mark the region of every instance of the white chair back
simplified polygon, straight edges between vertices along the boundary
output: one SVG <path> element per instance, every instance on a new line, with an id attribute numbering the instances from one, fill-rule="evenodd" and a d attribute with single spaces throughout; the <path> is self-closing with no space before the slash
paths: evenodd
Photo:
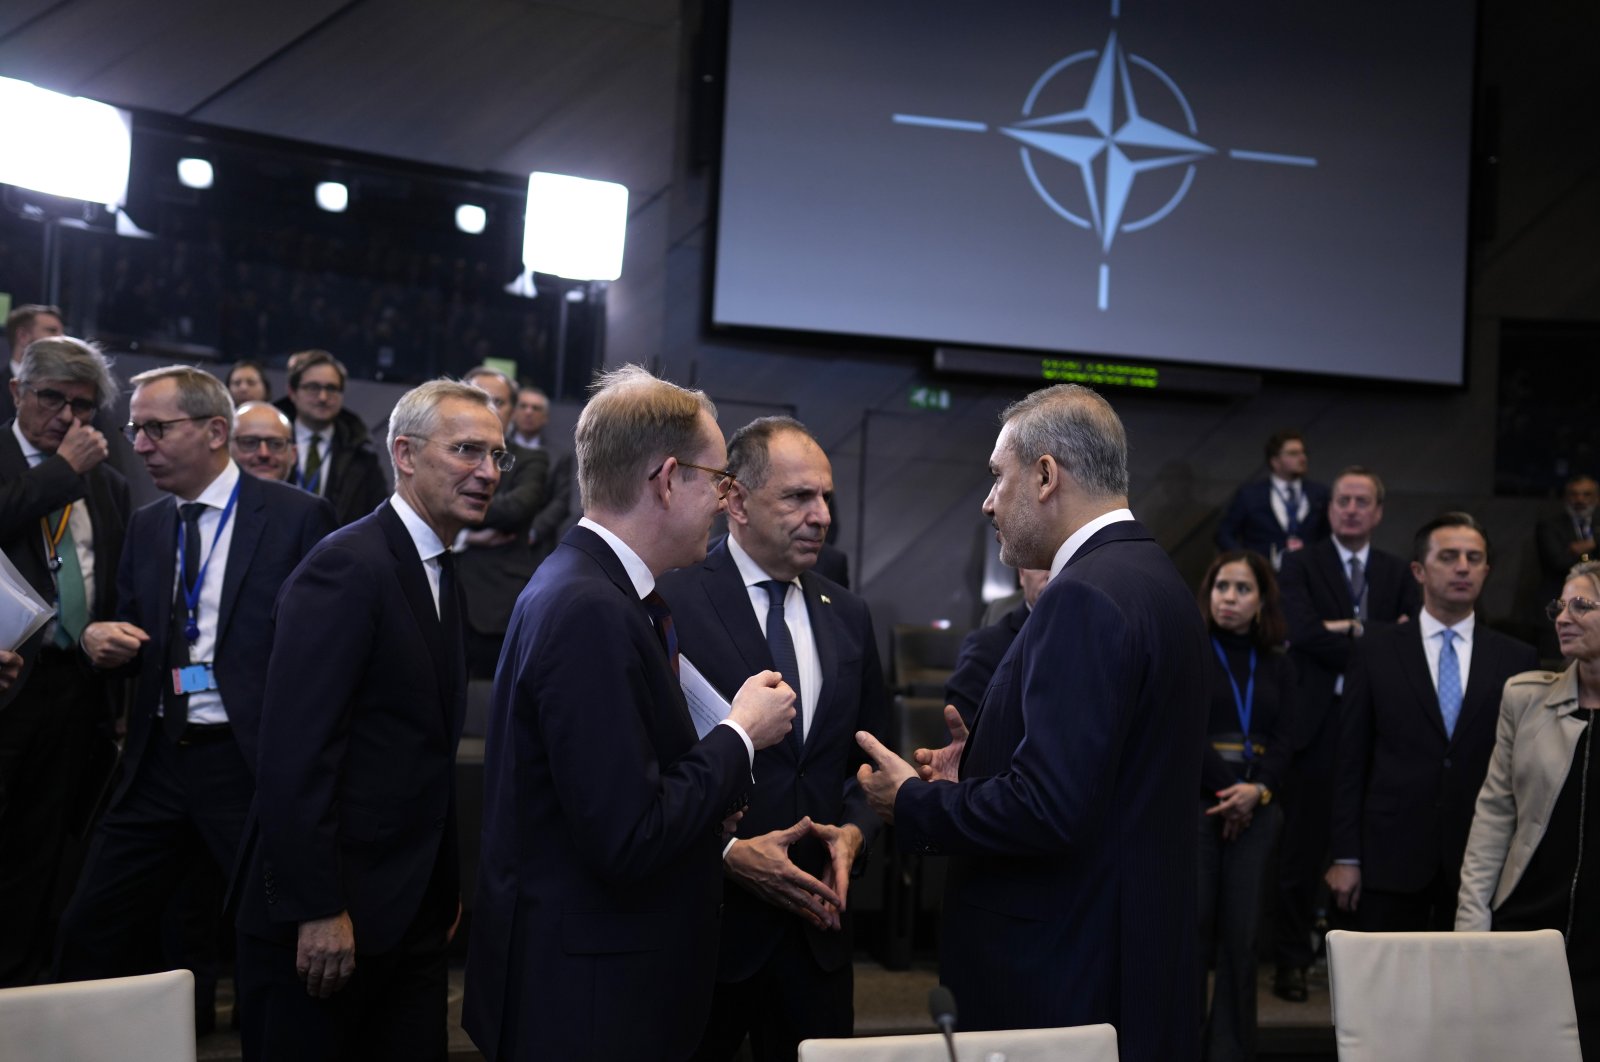
<path id="1" fill-rule="evenodd" d="M 1340 1062 L 1415 1062 L 1436 1059 L 1464 1062 L 1581 1062 L 1574 1002 L 1562 935 L 1552 929 L 1530 932 L 1359 933 L 1333 930 L 1326 938 L 1334 1025 Z"/>
<path id="2" fill-rule="evenodd" d="M 0 990 L 0 1062 L 193 1062 L 197 1058 L 194 1025 L 194 978 L 189 970 L 176 970 L 158 974 Z"/>
<path id="3" fill-rule="evenodd" d="M 958 1062 L 987 1062 L 998 1054 L 1007 1062 L 1118 1062 L 1116 1030 L 1108 1024 L 1063 1028 L 968 1032 L 954 1034 Z M 938 1033 L 846 1039 L 818 1039 L 803 1041 L 799 1046 L 799 1062 L 942 1062 L 949 1058 L 943 1036 Z"/>

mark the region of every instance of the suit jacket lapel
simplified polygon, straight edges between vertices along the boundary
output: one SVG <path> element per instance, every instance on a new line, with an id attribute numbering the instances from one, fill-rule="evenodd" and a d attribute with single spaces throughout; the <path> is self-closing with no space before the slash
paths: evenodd
<path id="1" fill-rule="evenodd" d="M 1408 623 L 1404 632 L 1399 664 L 1413 693 L 1414 702 L 1440 736 L 1448 740 L 1435 686 L 1428 664 L 1419 623 Z"/>
<path id="2" fill-rule="evenodd" d="M 704 564 L 711 577 L 703 584 L 714 613 L 722 624 L 730 642 L 738 653 L 746 675 L 773 668 L 770 650 L 763 636 L 742 577 L 724 541 L 709 554 Z M 723 695 L 731 697 L 737 690 L 723 690 Z"/>
<path id="3" fill-rule="evenodd" d="M 219 609 L 217 643 L 221 645 L 236 604 L 241 586 L 261 540 L 266 523 L 264 512 L 266 505 L 265 492 L 256 478 L 240 468 L 238 496 L 234 512 L 230 517 L 233 525 Z M 172 520 L 175 524 L 176 505 L 174 501 Z M 175 526 L 172 532 L 175 541 Z"/>
<path id="4" fill-rule="evenodd" d="M 149 600 L 154 601 L 158 621 L 154 630 L 147 631 L 162 647 L 161 653 L 154 657 L 158 667 L 165 666 L 165 642 L 169 631 L 173 601 L 176 591 L 176 544 L 177 500 L 170 493 L 158 502 L 152 515 L 152 545 L 156 552 L 155 563 L 143 570 L 153 573 L 154 584 L 150 589 Z M 126 603 L 119 603 L 120 610 Z"/>
<path id="5" fill-rule="evenodd" d="M 0 425 L 0 475 L 10 480 L 18 479 L 29 471 L 29 465 L 16 441 L 8 423 Z M 29 553 L 35 562 L 34 572 L 48 572 L 48 560 L 45 550 L 42 533 L 35 523 L 35 530 L 26 536 Z M 54 594 L 54 586 L 42 587 L 35 582 L 34 588 L 48 599 Z M 24 575 L 32 581 L 34 574 L 25 571 Z M 14 563 L 20 558 L 13 558 Z"/>
<path id="6" fill-rule="evenodd" d="M 837 692 L 837 684 L 829 682 L 829 677 L 838 673 L 838 633 L 832 605 L 823 601 L 816 577 L 806 573 L 801 575 L 800 580 L 819 663 L 821 682 L 810 727 L 805 735 L 805 744 L 811 744 L 811 737 L 818 727 L 831 720 L 834 714 L 830 710 L 831 701 Z"/>
<path id="7" fill-rule="evenodd" d="M 1472 660 L 1454 735 L 1461 735 L 1465 727 L 1488 711 L 1496 718 L 1503 688 L 1494 685 L 1489 676 L 1504 675 L 1504 670 L 1499 666 L 1498 647 L 1481 622 L 1475 624 Z"/>
<path id="8" fill-rule="evenodd" d="M 1352 616 L 1354 611 L 1350 586 L 1337 549 L 1330 538 L 1317 550 L 1315 569 L 1319 574 L 1330 601 L 1338 605 L 1342 616 Z"/>
<path id="9" fill-rule="evenodd" d="M 441 702 L 453 713 L 456 697 L 456 670 L 460 663 L 451 649 L 419 552 L 404 523 L 386 499 L 378 509 L 376 518 L 391 553 L 402 593 L 435 662 L 434 672 L 438 678 Z"/>

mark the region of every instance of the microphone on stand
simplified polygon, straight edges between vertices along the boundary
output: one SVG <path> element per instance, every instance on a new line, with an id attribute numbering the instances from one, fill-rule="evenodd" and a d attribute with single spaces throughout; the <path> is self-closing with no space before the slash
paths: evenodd
<path id="1" fill-rule="evenodd" d="M 957 1058 L 953 1038 L 957 1017 L 956 1001 L 948 988 L 942 985 L 937 985 L 930 991 L 928 1001 L 931 1019 L 944 1035 L 950 1062 L 957 1062 Z"/>

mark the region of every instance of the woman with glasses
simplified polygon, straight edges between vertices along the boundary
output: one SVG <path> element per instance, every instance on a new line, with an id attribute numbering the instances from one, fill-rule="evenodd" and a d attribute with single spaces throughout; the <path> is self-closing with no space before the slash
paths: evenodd
<path id="1" fill-rule="evenodd" d="M 1496 747 L 1478 799 L 1464 860 L 1455 929 L 1460 930 L 1525 930 L 1553 928 L 1564 933 L 1584 1058 L 1600 1058 L 1600 758 L 1592 750 L 1595 713 L 1600 709 L 1600 561 L 1585 561 L 1570 569 L 1560 598 L 1547 605 L 1563 656 L 1572 662 L 1561 672 L 1535 671 L 1515 676 L 1506 683 L 1501 705 Z"/>
<path id="2" fill-rule="evenodd" d="M 1276 581 L 1267 559 L 1252 551 L 1238 549 L 1216 557 L 1202 581 L 1197 599 L 1211 635 L 1210 705 L 1200 798 L 1200 855 L 1199 914 L 1202 1000 L 1207 965 L 1215 964 L 1214 988 L 1203 1035 L 1203 1053 L 1208 1062 L 1255 1058 L 1257 979 L 1256 941 L 1262 884 L 1268 858 L 1282 824 L 1281 806 L 1272 800 L 1292 753 L 1286 730 L 1296 695 L 1294 668 L 1282 650 L 1286 632 Z"/>

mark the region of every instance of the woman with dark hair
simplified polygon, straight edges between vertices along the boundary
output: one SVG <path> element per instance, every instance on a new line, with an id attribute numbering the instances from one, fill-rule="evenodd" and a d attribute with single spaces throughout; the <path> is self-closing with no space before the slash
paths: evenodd
<path id="1" fill-rule="evenodd" d="M 1557 929 L 1564 934 L 1583 1057 L 1600 1058 L 1600 758 L 1592 753 L 1596 714 L 1600 709 L 1600 561 L 1585 561 L 1572 567 L 1559 597 L 1547 605 L 1562 655 L 1572 663 L 1562 671 L 1528 671 L 1508 679 L 1503 690 L 1495 749 L 1477 802 L 1463 862 L 1455 926 L 1457 931 Z"/>
<path id="2" fill-rule="evenodd" d="M 1224 552 L 1211 563 L 1197 597 L 1210 632 L 1214 661 L 1200 804 L 1200 940 L 1202 999 L 1207 965 L 1215 965 L 1214 989 L 1203 1032 L 1203 1055 L 1210 1062 L 1255 1058 L 1257 975 L 1256 937 L 1264 870 L 1282 823 L 1282 810 L 1272 799 L 1291 759 L 1288 732 L 1296 688 L 1293 668 L 1283 649 L 1286 630 L 1274 575 L 1266 559 L 1250 550 Z"/>
<path id="3" fill-rule="evenodd" d="M 258 362 L 248 359 L 238 361 L 230 368 L 225 383 L 236 407 L 248 402 L 270 401 L 270 387 L 263 368 Z"/>

